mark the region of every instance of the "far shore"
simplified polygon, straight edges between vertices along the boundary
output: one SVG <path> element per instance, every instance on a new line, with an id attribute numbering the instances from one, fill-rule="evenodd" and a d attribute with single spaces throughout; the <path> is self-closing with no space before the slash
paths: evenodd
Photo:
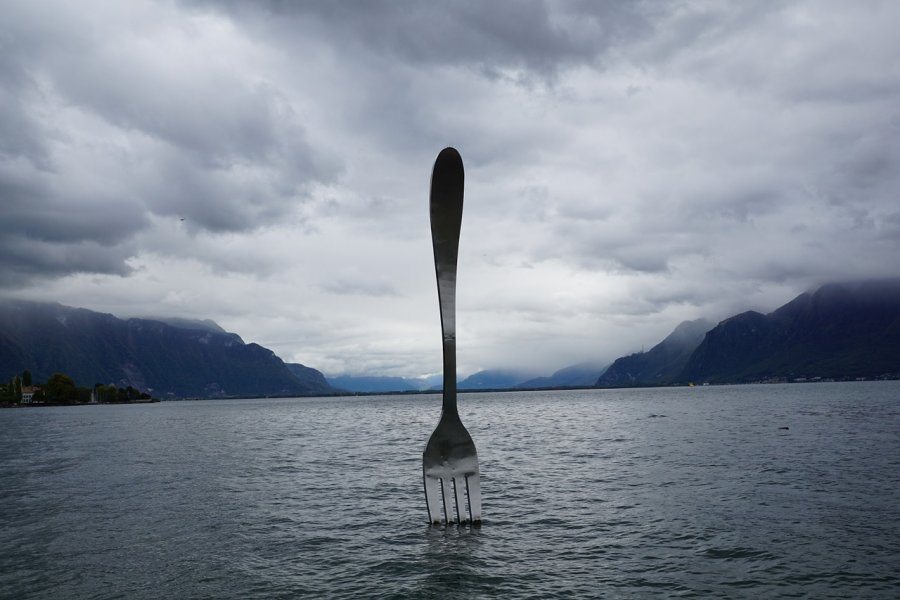
<path id="1" fill-rule="evenodd" d="M 146 404 L 159 403 L 159 399 L 154 398 L 148 399 L 133 400 L 126 402 L 110 402 L 66 403 L 46 403 L 42 402 L 36 403 L 0 403 L 0 408 L 29 408 L 52 407 L 65 407 L 88 406 L 121 405 Z"/>
<path id="2" fill-rule="evenodd" d="M 592 386 L 563 386 L 549 387 L 503 388 L 457 389 L 458 394 L 564 391 L 593 390 L 597 391 L 610 390 L 635 389 L 708 387 L 744 385 L 801 384 L 840 383 L 850 383 L 880 381 L 893 381 L 900 380 L 900 374 L 887 376 L 864 378 L 829 378 L 794 380 L 773 380 L 742 382 L 712 382 L 697 384 L 639 385 L 596 387 Z M 400 396 L 441 395 L 442 389 L 426 390 L 379 391 L 371 392 L 355 392 L 347 391 L 328 394 L 304 395 L 275 395 L 195 397 L 161 399 L 163 402 L 202 401 L 280 398 L 341 398 L 375 396 Z"/>
<path id="3" fill-rule="evenodd" d="M 900 377 L 891 375 L 874 378 L 855 378 L 837 379 L 833 378 L 755 381 L 747 382 L 713 382 L 698 384 L 638 385 L 608 387 L 572 386 L 517 388 L 491 388 L 458 390 L 458 394 L 540 392 L 592 390 L 596 391 L 638 389 L 698 388 L 724 386 L 747 385 L 846 383 L 854 383 L 880 381 L 898 381 Z M 23 408 L 124 405 L 149 404 L 164 402 L 238 400 L 304 398 L 308 399 L 343 398 L 377 396 L 403 396 L 440 395 L 442 390 L 408 390 L 406 391 L 359 392 L 343 392 L 321 395 L 275 395 L 196 397 L 136 400 L 127 402 L 80 403 L 76 404 L 54 403 L 36 403 L 22 404 L 0 403 L 0 408 Z"/>

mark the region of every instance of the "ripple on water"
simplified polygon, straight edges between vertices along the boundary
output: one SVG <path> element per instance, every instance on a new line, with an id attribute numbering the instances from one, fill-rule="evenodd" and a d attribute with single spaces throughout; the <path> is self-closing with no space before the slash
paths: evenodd
<path id="1" fill-rule="evenodd" d="M 488 597 L 521 598 L 574 597 L 898 597 L 900 544 L 896 491 L 900 488 L 899 383 L 868 383 L 464 395 L 460 411 L 480 450 L 485 517 L 483 527 L 426 527 L 421 485 L 421 452 L 440 412 L 438 396 L 168 403 L 153 406 L 92 406 L 89 419 L 81 409 L 1 411 L 0 447 L 17 449 L 0 464 L 0 597 L 133 598 L 182 597 L 253 598 L 292 597 Z"/>

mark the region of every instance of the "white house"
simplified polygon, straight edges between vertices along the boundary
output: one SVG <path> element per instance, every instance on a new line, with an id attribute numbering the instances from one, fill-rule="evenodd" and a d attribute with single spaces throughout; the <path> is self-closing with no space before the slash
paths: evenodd
<path id="1" fill-rule="evenodd" d="M 22 395 L 21 402 L 24 404 L 28 404 L 33 403 L 33 398 L 36 392 L 40 391 L 41 388 L 37 386 L 22 386 Z"/>

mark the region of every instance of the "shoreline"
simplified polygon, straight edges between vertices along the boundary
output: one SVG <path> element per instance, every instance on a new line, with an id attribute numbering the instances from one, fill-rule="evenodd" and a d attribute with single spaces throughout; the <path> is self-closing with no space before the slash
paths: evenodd
<path id="1" fill-rule="evenodd" d="M 151 399 L 147 400 L 137 400 L 125 402 L 105 402 L 71 403 L 72 404 L 63 403 L 0 403 L 0 408 L 7 408 L 11 409 L 20 408 L 59 407 L 92 406 L 117 405 L 152 404 L 162 402 L 158 399 Z"/>
<path id="2" fill-rule="evenodd" d="M 860 383 L 880 381 L 899 381 L 900 375 L 877 377 L 862 379 L 858 378 L 809 380 L 803 381 L 762 381 L 740 382 L 722 382 L 703 384 L 672 384 L 613 386 L 598 387 L 592 386 L 565 386 L 545 387 L 457 389 L 458 394 L 559 391 L 643 389 L 662 388 L 715 387 L 741 385 L 808 384 L 835 383 Z M 403 390 L 399 391 L 347 392 L 327 394 L 299 395 L 266 395 L 244 396 L 195 397 L 160 400 L 164 402 L 201 401 L 282 398 L 341 398 L 375 396 L 396 396 L 441 395 L 443 390 Z"/>
<path id="3" fill-rule="evenodd" d="M 861 383 L 883 381 L 899 381 L 900 375 L 870 378 L 836 379 L 832 378 L 815 380 L 731 382 L 694 384 L 640 385 L 596 387 L 592 386 L 566 386 L 523 388 L 492 388 L 457 390 L 458 394 L 536 392 L 563 391 L 649 389 L 674 388 L 697 388 L 754 385 L 789 385 L 835 383 Z M 86 403 L 82 404 L 44 403 L 16 404 L 0 403 L 0 408 L 26 408 L 123 405 L 152 404 L 168 402 L 238 400 L 279 399 L 297 398 L 310 399 L 346 398 L 376 396 L 404 396 L 437 395 L 443 394 L 441 390 L 407 390 L 403 391 L 349 392 L 319 395 L 254 395 L 207 397 L 194 397 L 163 399 L 140 400 L 125 402 Z"/>

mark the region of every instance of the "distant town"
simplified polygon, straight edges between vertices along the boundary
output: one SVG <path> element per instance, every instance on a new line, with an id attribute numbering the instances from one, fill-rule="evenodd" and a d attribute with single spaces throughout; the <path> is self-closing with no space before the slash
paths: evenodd
<path id="1" fill-rule="evenodd" d="M 72 378 L 65 374 L 57 372 L 50 376 L 46 382 L 40 383 L 34 381 L 28 369 L 12 378 L 9 382 L 0 385 L 0 405 L 6 406 L 27 405 L 55 405 L 118 404 L 158 402 L 148 394 L 129 386 L 119 388 L 113 384 L 96 383 L 93 387 L 79 387 Z"/>

